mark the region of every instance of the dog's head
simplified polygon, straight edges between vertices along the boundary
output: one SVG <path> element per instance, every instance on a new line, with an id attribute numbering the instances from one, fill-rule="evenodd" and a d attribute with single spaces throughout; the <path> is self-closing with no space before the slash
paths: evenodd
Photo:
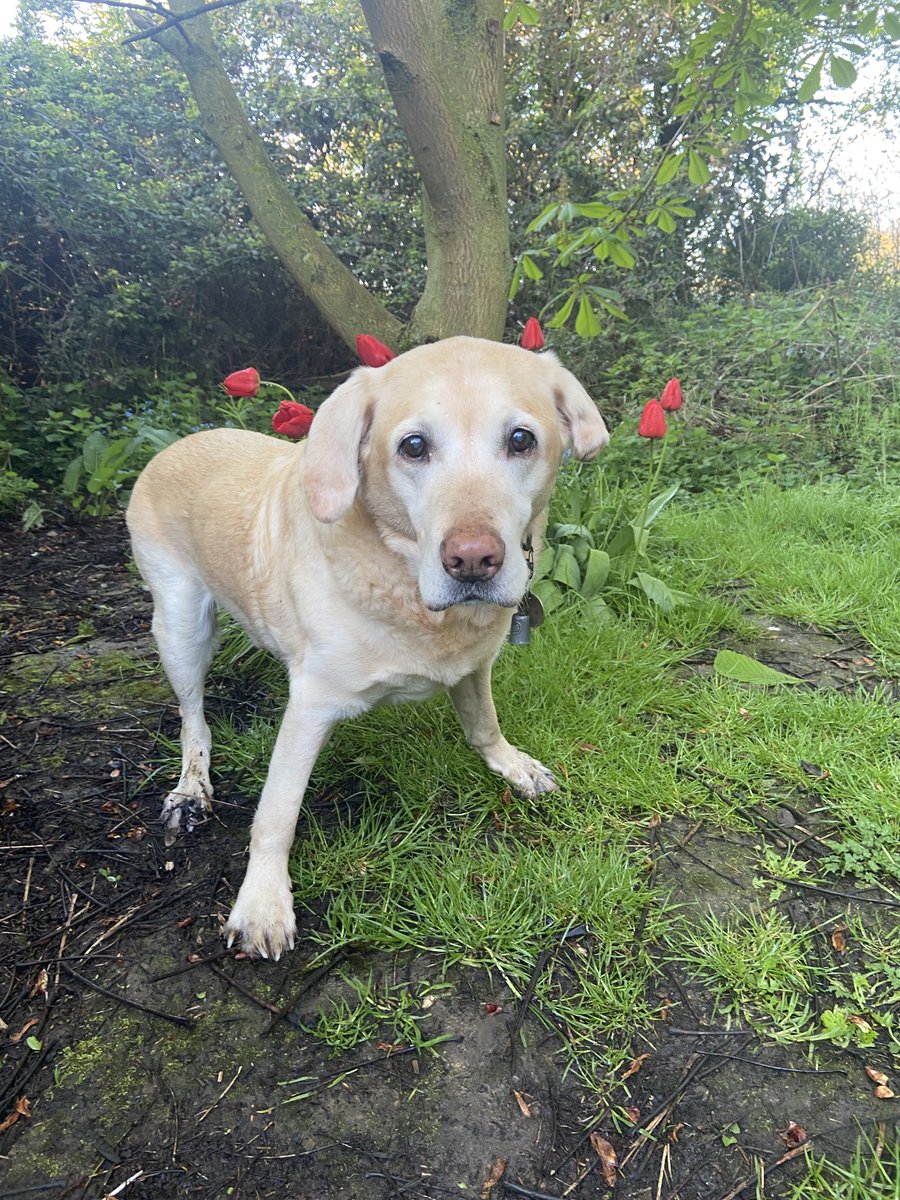
<path id="1" fill-rule="evenodd" d="M 514 607 L 527 589 L 528 569 L 521 547 L 528 534 L 540 525 L 564 451 L 570 447 L 576 459 L 591 460 L 609 440 L 606 426 L 588 394 L 552 353 L 535 354 L 517 347 L 469 337 L 457 337 L 413 349 L 379 368 L 360 368 L 321 406 L 312 425 L 304 458 L 303 483 L 313 516 L 325 523 L 339 521 L 358 502 L 374 521 L 383 539 L 406 560 L 417 579 L 423 603 L 435 612 L 470 601 Z"/>

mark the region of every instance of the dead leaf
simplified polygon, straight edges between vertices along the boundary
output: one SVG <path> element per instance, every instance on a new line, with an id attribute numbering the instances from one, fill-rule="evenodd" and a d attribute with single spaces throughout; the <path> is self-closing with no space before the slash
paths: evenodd
<path id="1" fill-rule="evenodd" d="M 865 1032 L 872 1032 L 872 1026 L 862 1017 L 856 1015 L 852 1015 L 847 1018 L 848 1022 L 856 1026 Z"/>
<path id="2" fill-rule="evenodd" d="M 39 1018 L 31 1018 L 17 1033 L 11 1034 L 9 1040 L 14 1044 L 18 1044 L 27 1033 L 31 1029 L 39 1023 Z"/>
<path id="3" fill-rule="evenodd" d="M 401 1043 L 392 1043 L 378 1040 L 375 1044 L 376 1049 L 387 1054 L 390 1054 L 406 1048 L 405 1044 Z"/>
<path id="4" fill-rule="evenodd" d="M 685 1122 L 680 1122 L 675 1125 L 668 1135 L 670 1142 L 675 1143 L 678 1141 L 678 1136 L 680 1132 L 685 1126 Z"/>
<path id="5" fill-rule="evenodd" d="M 887 1085 L 889 1081 L 889 1077 L 883 1072 L 871 1067 L 867 1066 L 864 1069 L 866 1074 L 873 1083 L 884 1085 Z"/>
<path id="6" fill-rule="evenodd" d="M 49 985 L 49 978 L 46 968 L 41 968 L 37 975 L 35 982 L 29 994 L 29 998 L 33 998 L 39 995 L 46 995 Z"/>
<path id="7" fill-rule="evenodd" d="M 484 1008 L 487 1015 L 494 1015 L 502 1011 L 501 1005 L 491 1002 L 484 1003 Z"/>
<path id="8" fill-rule="evenodd" d="M 889 1086 L 883 1085 L 879 1085 L 874 1088 L 874 1095 L 880 1099 L 890 1099 L 895 1097 L 895 1093 Z"/>
<path id="9" fill-rule="evenodd" d="M 490 1194 L 494 1188 L 501 1180 L 505 1172 L 508 1161 L 502 1158 L 498 1158 L 492 1167 L 490 1175 L 485 1180 L 482 1185 L 480 1200 L 490 1200 Z"/>
<path id="10" fill-rule="evenodd" d="M 749 710 L 744 707 L 740 707 L 738 711 L 739 715 L 745 720 L 750 718 L 751 714 Z"/>
<path id="11" fill-rule="evenodd" d="M 600 1160 L 604 1180 L 609 1188 L 614 1188 L 616 1183 L 617 1167 L 617 1160 L 616 1153 L 611 1144 L 602 1137 L 599 1132 L 595 1131 L 590 1134 L 590 1142 Z"/>
<path id="12" fill-rule="evenodd" d="M 837 953 L 842 954 L 846 953 L 846 942 L 845 935 L 846 926 L 838 925 L 832 932 L 831 941 L 833 948 Z"/>
<path id="13" fill-rule="evenodd" d="M 578 748 L 585 752 L 600 752 L 600 747 L 590 742 L 585 741 L 578 743 Z"/>
<path id="14" fill-rule="evenodd" d="M 17 1102 L 15 1108 L 0 1124 L 0 1133 L 4 1132 L 17 1122 L 20 1117 L 30 1118 L 32 1114 L 30 1102 L 26 1097 L 22 1096 Z"/>
<path id="15" fill-rule="evenodd" d="M 632 1124 L 636 1124 L 640 1118 L 640 1109 L 636 1106 L 629 1106 L 623 1110 L 628 1119 Z"/>
<path id="16" fill-rule="evenodd" d="M 786 1128 L 779 1132 L 782 1139 L 787 1146 L 792 1147 L 799 1146 L 805 1143 L 808 1139 L 808 1134 L 805 1128 L 799 1124 L 793 1121 L 788 1121 Z"/>
<path id="17" fill-rule="evenodd" d="M 532 1115 L 530 1107 L 524 1097 L 522 1093 L 513 1089 L 513 1094 L 523 1116 L 529 1119 Z"/>
<path id="18" fill-rule="evenodd" d="M 661 823 L 661 818 L 659 814 L 655 814 L 648 820 L 648 828 L 657 828 Z"/>
<path id="19" fill-rule="evenodd" d="M 639 1072 L 644 1062 L 651 1057 L 651 1053 L 645 1053 L 632 1060 L 622 1077 L 622 1081 Z"/>

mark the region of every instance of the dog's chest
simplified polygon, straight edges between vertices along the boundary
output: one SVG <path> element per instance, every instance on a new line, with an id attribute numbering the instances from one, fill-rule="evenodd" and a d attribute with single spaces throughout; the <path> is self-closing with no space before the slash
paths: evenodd
<path id="1" fill-rule="evenodd" d="M 397 674 L 378 681 L 366 688 L 362 698 L 368 707 L 384 704 L 394 704 L 412 701 L 422 701 L 442 690 L 446 685 L 440 682 L 420 676 L 401 674 Z"/>

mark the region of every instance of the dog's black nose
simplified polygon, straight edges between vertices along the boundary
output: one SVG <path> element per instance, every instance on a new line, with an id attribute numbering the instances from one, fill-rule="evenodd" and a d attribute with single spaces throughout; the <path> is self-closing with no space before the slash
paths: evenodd
<path id="1" fill-rule="evenodd" d="M 460 582 L 484 581 L 493 578 L 503 565 L 505 554 L 504 542 L 494 532 L 481 530 L 462 530 L 451 533 L 441 545 L 441 560 L 445 570 L 451 577 Z"/>

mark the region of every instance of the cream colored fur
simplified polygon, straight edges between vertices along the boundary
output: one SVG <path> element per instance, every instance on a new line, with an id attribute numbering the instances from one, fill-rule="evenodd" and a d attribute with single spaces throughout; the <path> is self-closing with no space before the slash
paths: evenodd
<path id="1" fill-rule="evenodd" d="M 556 786 L 549 770 L 505 741 L 499 727 L 490 688 L 491 665 L 507 634 L 512 611 L 528 587 L 528 566 L 521 547 L 528 535 L 539 537 L 557 470 L 566 447 L 579 459 L 592 459 L 608 440 L 607 428 L 585 390 L 552 356 L 471 338 L 454 338 L 412 350 L 379 369 L 361 368 L 320 407 L 306 443 L 291 444 L 249 432 L 221 429 L 192 434 L 154 457 L 136 483 L 127 516 L 136 561 L 154 597 L 153 630 L 181 711 L 183 763 L 180 781 L 164 801 L 162 816 L 171 837 L 211 809 L 210 736 L 203 709 L 203 683 L 215 646 L 215 607 L 230 611 L 255 641 L 287 664 L 289 698 L 252 828 L 248 868 L 226 927 L 226 937 L 254 954 L 277 957 L 293 944 L 296 930 L 287 859 L 309 774 L 335 723 L 380 703 L 422 699 L 443 688 L 449 692 L 470 746 L 519 791 L 534 798 Z M 481 566 L 458 570 L 447 548 L 470 547 Z M 415 460 L 399 448 L 413 434 L 428 440 L 428 454 Z M 510 445 L 512 430 L 532 432 L 537 444 L 524 453 Z M 500 544 L 504 550 L 500 567 L 486 550 Z"/>

